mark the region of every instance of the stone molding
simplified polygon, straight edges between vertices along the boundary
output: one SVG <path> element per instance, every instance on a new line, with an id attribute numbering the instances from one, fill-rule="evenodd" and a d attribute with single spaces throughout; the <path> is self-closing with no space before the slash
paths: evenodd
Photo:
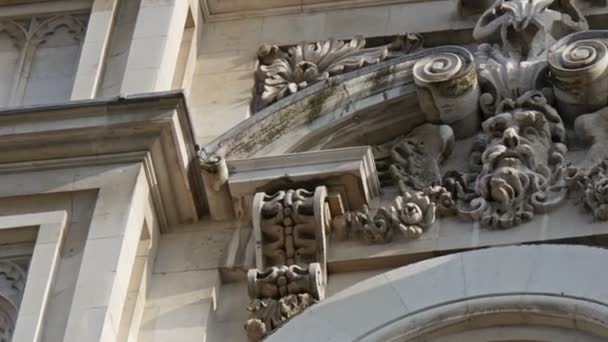
<path id="1" fill-rule="evenodd" d="M 0 111 L 0 149 L 7 151 L 0 156 L 0 168 L 5 172 L 57 167 L 109 164 L 129 162 L 143 162 L 149 184 L 157 184 L 150 189 L 163 232 L 176 223 L 196 221 L 203 210 L 204 196 L 199 163 L 196 157 L 194 140 L 183 94 L 179 92 L 169 92 L 110 99 L 75 101 L 67 104 L 16 108 Z"/>
<path id="2" fill-rule="evenodd" d="M 279 189 L 292 188 L 304 185 L 311 187 L 319 185 L 325 185 L 329 192 L 339 193 L 347 210 L 359 209 L 380 194 L 380 186 L 371 148 L 366 146 L 349 148 L 287 154 L 276 156 L 227 161 L 229 173 L 228 186 L 235 205 L 235 213 L 245 221 L 249 221 L 248 217 L 249 207 L 255 193 L 261 191 L 273 192 Z"/>
<path id="3" fill-rule="evenodd" d="M 419 0 L 325 0 L 318 1 L 284 0 L 259 2 L 244 2 L 236 0 L 221 1 L 213 0 L 202 0 L 201 5 L 205 20 L 210 22 L 248 18 L 263 16 L 271 16 L 291 14 L 330 11 L 386 5 L 400 4 L 421 1 Z"/>

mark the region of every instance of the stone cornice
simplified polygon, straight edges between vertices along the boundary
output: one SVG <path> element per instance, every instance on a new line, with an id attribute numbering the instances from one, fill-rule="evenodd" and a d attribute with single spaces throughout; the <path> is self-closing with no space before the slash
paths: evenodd
<path id="1" fill-rule="evenodd" d="M 197 220 L 200 212 L 203 195 L 193 135 L 184 96 L 181 92 L 169 92 L 71 102 L 58 105 L 22 107 L 0 111 L 0 148 L 3 152 L 0 158 L 0 173 L 18 172 L 26 170 L 135 162 L 143 163 L 153 194 L 152 194 L 162 227 Z"/>
<path id="2" fill-rule="evenodd" d="M 201 0 L 201 6 L 206 21 L 218 21 L 240 19 L 255 17 L 305 13 L 339 10 L 376 6 L 400 4 L 414 2 L 421 2 L 421 0 L 318 0 L 314 1 L 308 0 L 276 0 L 254 1 L 224 0 L 220 1 L 214 0 Z"/>

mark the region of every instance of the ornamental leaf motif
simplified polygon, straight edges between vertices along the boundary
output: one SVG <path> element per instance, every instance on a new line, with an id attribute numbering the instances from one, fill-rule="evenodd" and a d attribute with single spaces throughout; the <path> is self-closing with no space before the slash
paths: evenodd
<path id="1" fill-rule="evenodd" d="M 313 43 L 303 42 L 290 48 L 286 51 L 275 45 L 263 45 L 257 53 L 261 64 L 260 69 L 263 81 L 263 89 L 261 93 L 261 103 L 265 106 L 294 93 L 317 82 L 325 80 L 332 76 L 355 70 L 370 65 L 376 64 L 386 59 L 389 54 L 389 45 L 367 48 L 365 38 L 358 36 L 349 41 L 330 39 Z"/>

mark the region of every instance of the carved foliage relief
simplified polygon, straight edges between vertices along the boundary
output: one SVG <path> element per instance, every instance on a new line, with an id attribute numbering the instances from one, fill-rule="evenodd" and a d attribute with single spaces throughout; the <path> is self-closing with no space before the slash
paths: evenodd
<path id="1" fill-rule="evenodd" d="M 299 91 L 317 82 L 325 80 L 332 76 L 359 69 L 366 66 L 376 64 L 394 56 L 411 52 L 419 48 L 422 43 L 420 36 L 412 34 L 408 34 L 398 37 L 393 43 L 374 47 L 366 47 L 366 40 L 360 36 L 355 37 L 349 41 L 332 39 L 316 42 L 303 42 L 290 47 L 280 47 L 276 45 L 262 45 L 258 51 L 259 68 L 258 72 L 256 95 L 253 106 L 254 110 L 258 110 L 274 102 Z"/>

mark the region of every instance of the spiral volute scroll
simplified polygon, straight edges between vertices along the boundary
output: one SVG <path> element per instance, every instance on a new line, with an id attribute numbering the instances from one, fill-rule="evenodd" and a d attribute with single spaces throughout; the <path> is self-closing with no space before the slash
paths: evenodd
<path id="1" fill-rule="evenodd" d="M 586 31 L 588 32 L 575 33 L 565 37 L 552 47 L 549 56 L 549 61 L 552 77 L 552 82 L 558 108 L 567 121 L 572 121 L 581 114 L 593 111 L 608 105 L 608 48 L 606 44 L 608 40 L 608 31 Z"/>
<path id="2" fill-rule="evenodd" d="M 413 73 L 420 105 L 429 122 L 450 124 L 458 137 L 468 136 L 476 129 L 478 121 L 478 101 L 480 93 L 473 57 L 469 52 L 461 48 L 455 47 L 453 52 L 442 52 L 433 54 L 421 59 L 414 65 Z"/>

